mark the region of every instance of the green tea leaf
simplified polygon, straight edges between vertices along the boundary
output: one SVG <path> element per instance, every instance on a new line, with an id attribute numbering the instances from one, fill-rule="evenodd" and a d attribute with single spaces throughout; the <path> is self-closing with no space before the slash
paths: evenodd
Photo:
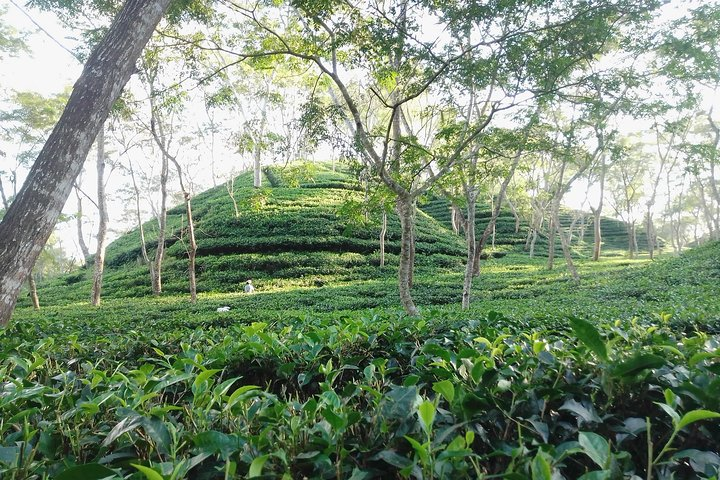
<path id="1" fill-rule="evenodd" d="M 672 419 L 674 424 L 677 425 L 680 420 L 680 416 L 675 409 L 668 405 L 663 403 L 655 402 L 655 403 L 663 409 Z"/>
<path id="2" fill-rule="evenodd" d="M 448 402 L 448 403 L 452 404 L 455 396 L 455 392 L 453 384 L 448 380 L 444 380 L 439 382 L 435 382 L 432 390 L 442 395 Z"/>
<path id="3" fill-rule="evenodd" d="M 103 442 L 101 446 L 108 446 L 123 434 L 134 430 L 141 426 L 144 420 L 143 417 L 135 413 L 133 416 L 128 416 L 118 423 L 110 432 Z"/>
<path id="4" fill-rule="evenodd" d="M 702 420 L 716 418 L 720 418 L 720 413 L 712 411 L 699 409 L 688 412 L 684 414 L 677 424 L 676 431 L 678 431 L 690 424 Z"/>
<path id="5" fill-rule="evenodd" d="M 665 360 L 664 358 L 654 354 L 639 354 L 626 361 L 616 365 L 611 369 L 611 374 L 616 377 L 627 377 L 635 375 L 644 370 L 659 368 L 665 365 Z"/>
<path id="6" fill-rule="evenodd" d="M 346 423 L 345 419 L 339 416 L 329 407 L 325 407 L 322 411 L 322 415 L 335 430 L 340 430 L 346 426 Z"/>
<path id="7" fill-rule="evenodd" d="M 531 466 L 532 480 L 552 480 L 552 471 L 550 465 L 542 453 L 543 452 L 538 452 L 532 461 Z"/>
<path id="8" fill-rule="evenodd" d="M 71 467 L 63 471 L 54 477 L 57 480 L 75 480 L 79 479 L 88 480 L 98 480 L 117 476 L 116 472 L 102 465 L 95 463 L 90 463 Z M 159 480 L 163 480 L 161 476 Z"/>
<path id="9" fill-rule="evenodd" d="M 610 457 L 610 447 L 607 441 L 600 435 L 590 432 L 579 432 L 578 440 L 585 453 L 601 468 L 605 468 L 608 466 Z"/>
<path id="10" fill-rule="evenodd" d="M 221 371 L 221 369 L 208 369 L 198 374 L 193 383 L 193 388 L 197 388 L 208 380 L 212 376 L 217 373 Z"/>
<path id="11" fill-rule="evenodd" d="M 585 405 L 576 401 L 573 399 L 568 399 L 558 410 L 566 410 L 570 411 L 574 413 L 584 421 L 589 422 L 600 423 L 602 420 L 597 414 L 591 404 Z"/>
<path id="12" fill-rule="evenodd" d="M 249 478 L 260 476 L 262 474 L 262 470 L 264 465 L 268 459 L 270 455 L 263 455 L 254 459 L 251 464 L 248 475 Z"/>
<path id="13" fill-rule="evenodd" d="M 406 457 L 400 455 L 394 450 L 383 450 L 374 457 L 381 460 L 397 468 L 404 468 L 412 466 L 413 462 Z"/>
<path id="14" fill-rule="evenodd" d="M 147 480 L 164 480 L 163 476 L 159 473 L 151 468 L 142 465 L 134 464 L 130 464 L 144 474 Z"/>
<path id="15" fill-rule="evenodd" d="M 418 413 L 421 420 L 423 426 L 427 434 L 430 435 L 432 431 L 433 424 L 436 413 L 436 408 L 433 402 L 426 400 L 419 405 L 418 409 Z"/>
<path id="16" fill-rule="evenodd" d="M 425 464 L 429 463 L 429 459 L 430 459 L 428 450 L 429 442 L 421 445 L 418 441 L 411 437 L 406 435 L 405 438 L 410 443 L 417 454 L 420 458 L 422 463 Z"/>
<path id="17" fill-rule="evenodd" d="M 584 320 L 574 317 L 570 317 L 570 324 L 573 331 L 580 341 L 584 344 L 600 358 L 605 361 L 608 361 L 608 356 L 607 347 L 596 327 Z"/>

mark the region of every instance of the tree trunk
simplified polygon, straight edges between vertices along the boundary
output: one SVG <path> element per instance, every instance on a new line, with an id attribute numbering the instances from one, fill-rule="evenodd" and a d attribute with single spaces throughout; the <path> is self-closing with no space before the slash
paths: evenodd
<path id="1" fill-rule="evenodd" d="M 602 239 L 601 222 L 601 206 L 596 209 L 592 209 L 593 216 L 594 240 L 593 252 L 592 261 L 599 261 L 600 256 L 601 252 Z"/>
<path id="2" fill-rule="evenodd" d="M 506 201 L 511 210 L 512 213 L 515 221 L 514 230 L 515 234 L 518 234 L 520 230 L 520 217 L 514 204 L 508 197 Z"/>
<path id="3" fill-rule="evenodd" d="M 35 310 L 39 310 L 40 308 L 39 300 L 36 283 L 33 275 L 32 270 L 28 276 L 28 281 L 29 293 Z"/>
<path id="4" fill-rule="evenodd" d="M 561 228 L 557 209 L 554 210 L 553 224 L 556 225 L 558 237 L 560 238 L 563 255 L 566 261 L 567 266 L 572 276 L 575 283 L 579 283 L 580 277 L 574 264 L 572 259 L 570 250 L 569 243 L 563 232 Z"/>
<path id="5" fill-rule="evenodd" d="M 186 211 L 188 226 L 188 233 L 189 245 L 188 252 L 189 265 L 188 269 L 189 275 L 189 287 L 191 299 L 191 303 L 196 303 L 197 299 L 196 270 L 195 268 L 197 247 L 194 230 L 194 224 L 191 205 L 190 192 L 186 190 L 183 180 L 183 174 L 179 163 L 176 158 L 168 155 L 168 156 L 175 166 L 178 173 L 180 185 L 184 200 Z"/>
<path id="6" fill-rule="evenodd" d="M 630 221 L 632 222 L 628 222 L 628 242 L 629 258 L 635 258 L 637 252 L 637 248 L 636 231 L 635 221 Z"/>
<path id="7" fill-rule="evenodd" d="M 234 209 L 235 218 L 239 218 L 240 216 L 238 205 L 235 197 L 234 186 L 234 182 L 235 178 L 234 175 L 226 182 L 226 189 L 232 201 Z"/>
<path id="8" fill-rule="evenodd" d="M 254 149 L 254 188 L 261 188 L 262 184 L 261 158 L 261 150 L 260 143 L 256 142 Z"/>
<path id="9" fill-rule="evenodd" d="M 129 167 L 135 198 L 135 207 L 136 219 L 140 236 L 142 258 L 145 264 L 151 264 L 147 250 L 144 229 L 141 216 L 140 195 L 140 191 L 135 178 L 131 160 L 129 163 Z"/>
<path id="10" fill-rule="evenodd" d="M 387 212 L 383 211 L 382 220 L 382 224 L 379 238 L 380 244 L 380 265 L 381 267 L 385 266 L 385 246 L 387 230 Z"/>
<path id="11" fill-rule="evenodd" d="M 461 229 L 464 222 L 460 209 L 457 205 L 453 204 L 451 206 L 451 220 L 453 231 L 456 235 L 459 235 Z"/>
<path id="12" fill-rule="evenodd" d="M 75 189 L 77 200 L 77 207 L 76 222 L 78 238 L 78 243 L 82 253 L 84 262 L 87 266 L 91 258 L 90 252 L 88 247 L 84 239 L 83 226 L 83 215 L 82 198 L 79 189 L 76 185 Z"/>
<path id="13" fill-rule="evenodd" d="M 531 258 L 535 257 L 534 256 L 535 245 L 537 240 L 538 235 L 538 231 L 537 229 L 533 229 L 532 234 L 531 243 L 530 241 L 529 256 Z"/>
<path id="14" fill-rule="evenodd" d="M 398 196 L 397 201 L 397 209 L 401 225 L 401 245 L 398 276 L 399 284 L 400 299 L 406 313 L 411 316 L 418 316 L 419 312 L 411 296 L 411 285 L 412 265 L 413 253 L 412 255 L 414 232 L 414 207 L 413 200 L 408 196 Z"/>
<path id="15" fill-rule="evenodd" d="M 99 222 L 97 236 L 97 247 L 94 259 L 94 266 L 91 302 L 92 306 L 99 306 L 101 301 L 101 294 L 103 281 L 108 219 L 107 204 L 105 192 L 105 156 L 104 145 L 105 141 L 104 132 L 104 128 L 101 127 L 96 139 L 97 147 L 97 192 L 98 198 L 97 202 L 99 213 Z"/>
<path id="16" fill-rule="evenodd" d="M 466 310 L 470 307 L 472 283 L 474 273 L 474 267 L 476 243 L 475 238 L 475 218 L 476 202 L 473 191 L 468 195 L 467 210 L 467 215 L 465 225 L 465 230 L 467 253 L 466 265 L 464 277 L 462 299 L 462 309 Z"/>
<path id="17" fill-rule="evenodd" d="M 560 226 L 556 221 L 557 215 L 553 205 L 553 210 L 551 216 L 549 224 L 548 241 L 548 252 L 547 269 L 551 271 L 554 267 L 555 247 L 555 238 L 556 230 L 559 230 Z"/>
<path id="18" fill-rule="evenodd" d="M 9 208 L 9 203 L 6 195 L 4 189 L 2 181 L 2 177 L 0 177 L 0 198 L 2 200 L 2 204 L 6 213 Z"/>
<path id="19" fill-rule="evenodd" d="M 493 236 L 493 248 L 494 246 L 494 239 L 495 225 L 503 204 L 508 186 L 514 176 L 515 171 L 520 162 L 526 143 L 535 120 L 533 119 L 527 124 L 523 142 L 516 152 L 510 169 L 508 173 L 500 187 L 497 197 L 496 202 L 493 207 L 492 215 L 475 249 L 474 255 L 475 255 L 473 270 L 473 274 L 477 276 L 480 274 L 480 259 L 485 243 L 492 232 Z"/>
<path id="20" fill-rule="evenodd" d="M 646 236 L 647 241 L 648 245 L 648 251 L 650 259 L 653 260 L 654 258 L 654 251 L 656 247 L 655 229 L 654 227 L 653 216 L 650 209 L 652 205 L 649 203 L 645 218 Z M 630 253 L 630 257 L 633 258 L 633 252 L 631 249 Z M 629 239 L 630 245 L 632 245 L 632 239 Z M 634 225 L 633 228 L 634 231 Z"/>
<path id="21" fill-rule="evenodd" d="M 12 314 L 20 289 L 52 231 L 90 148 L 113 104 L 135 69 L 135 62 L 163 15 L 170 0 L 127 0 L 103 39 L 91 54 L 79 79 L 76 83 L 65 110 L 39 155 L 18 195 L 0 224 L 0 325 L 6 325 Z"/>
<path id="22" fill-rule="evenodd" d="M 161 202 L 160 209 L 158 213 L 158 232 L 157 245 L 154 260 L 151 269 L 152 286 L 154 295 L 159 296 L 162 292 L 162 264 L 164 260 L 167 220 L 167 184 L 169 173 L 169 158 L 163 124 L 157 121 L 158 114 L 151 95 L 151 132 L 157 144 L 161 150 L 161 167 L 160 180 Z"/>

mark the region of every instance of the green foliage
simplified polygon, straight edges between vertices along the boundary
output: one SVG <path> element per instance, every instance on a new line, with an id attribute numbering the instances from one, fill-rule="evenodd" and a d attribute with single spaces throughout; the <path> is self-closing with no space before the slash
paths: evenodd
<path id="1" fill-rule="evenodd" d="M 418 259 L 414 285 L 422 307 L 422 319 L 405 317 L 396 307 L 397 219 L 390 216 L 388 267 L 378 267 L 374 225 L 344 233 L 348 221 L 336 212 L 349 198 L 360 201 L 356 190 L 272 187 L 256 212 L 246 207 L 238 220 L 223 189 L 205 192 L 194 199 L 203 236 L 197 270 L 202 292 L 196 305 L 181 296 L 151 297 L 146 266 L 135 263 L 136 234 L 119 239 L 108 251 L 107 298 L 99 309 L 85 304 L 91 273 L 85 269 L 42 285 L 43 310 L 33 312 L 24 298 L 9 328 L 0 333 L 0 474 L 4 478 L 104 477 L 166 479 L 221 477 L 322 478 L 476 478 L 499 475 L 509 478 L 588 478 L 654 477 L 707 478 L 718 475 L 720 440 L 720 306 L 717 302 L 720 248 L 717 243 L 648 264 L 623 258 L 578 263 L 584 280 L 579 286 L 506 245 L 505 256 L 487 259 L 473 295 L 477 300 L 467 312 L 450 305 L 460 303 L 463 253 L 461 242 L 421 210 L 418 214 Z M 178 241 L 170 240 L 166 292 L 182 291 L 186 266 Z M 248 177 L 237 180 L 243 199 L 257 193 Z M 258 290 L 250 296 L 240 292 L 245 279 L 252 278 Z M 179 228 L 180 208 L 170 214 L 171 229 Z M 325 179 L 338 178 L 328 168 Z"/>
<path id="2" fill-rule="evenodd" d="M 78 337 L 75 325 L 61 335 L 52 315 L 37 318 L 36 324 L 16 323 L 3 334 L 0 368 L 4 388 L 0 408 L 4 419 L 0 469 L 4 476 L 24 478 L 25 472 L 57 476 L 114 474 L 127 479 L 139 471 L 147 478 L 201 477 L 221 470 L 225 475 L 323 478 L 338 475 L 397 475 L 418 478 L 476 477 L 495 473 L 536 478 L 609 478 L 647 474 L 649 444 L 654 447 L 650 466 L 656 475 L 709 478 L 720 469 L 718 406 L 720 339 L 701 333 L 684 336 L 668 324 L 653 318 L 595 323 L 597 334 L 613 346 L 611 358 L 600 363 L 588 362 L 595 348 L 578 338 L 565 320 L 524 322 L 492 312 L 462 317 L 459 311 L 429 310 L 421 321 L 391 312 L 278 315 L 272 323 L 233 320 L 222 326 L 204 304 L 196 306 L 199 323 L 170 310 L 153 322 L 145 311 L 139 329 L 128 328 L 125 317 L 95 314 L 95 328 Z M 673 346 L 662 365 L 650 366 L 641 375 L 619 378 L 607 372 L 642 351 L 662 351 L 664 346 Z M 55 331 L 65 339 L 35 338 L 36 327 Z"/>

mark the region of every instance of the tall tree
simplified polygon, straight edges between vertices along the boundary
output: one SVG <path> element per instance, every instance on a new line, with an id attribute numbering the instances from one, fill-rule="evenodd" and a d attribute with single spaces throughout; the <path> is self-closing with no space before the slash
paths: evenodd
<path id="1" fill-rule="evenodd" d="M 244 42 L 247 49 L 238 56 L 270 54 L 295 56 L 314 64 L 333 84 L 353 124 L 356 143 L 373 176 L 393 192 L 402 232 L 398 277 L 400 300 L 408 315 L 419 314 L 411 293 L 414 252 L 415 207 L 418 198 L 426 192 L 472 149 L 473 144 L 499 111 L 513 106 L 521 95 L 555 92 L 578 65 L 595 57 L 606 45 L 621 22 L 642 17 L 655 2 L 601 1 L 597 6 L 571 1 L 551 4 L 519 1 L 503 2 L 481 7 L 474 2 L 395 1 L 381 4 L 361 1 L 321 3 L 302 0 L 293 3 L 302 18 L 290 18 L 286 10 L 259 12 L 254 3 L 232 2 L 232 10 L 246 18 L 262 41 Z M 494 102 L 484 117 L 474 117 L 471 122 L 442 123 L 444 108 L 438 97 L 454 95 L 464 98 L 472 81 L 478 91 L 484 91 L 500 79 L 503 86 L 502 98 Z M 426 125 L 424 135 L 407 128 L 403 119 L 412 111 L 419 112 L 418 120 Z M 420 18 L 437 23 L 442 34 L 428 40 L 424 38 Z M 355 87 L 346 74 L 351 70 L 362 79 Z M 377 121 L 369 122 L 364 112 L 374 108 Z M 206 42 L 206 48 L 218 48 L 217 44 Z M 232 45 L 243 44 L 234 37 Z M 226 52 L 236 47 L 222 46 Z M 457 82 L 458 75 L 466 80 Z"/>
<path id="2" fill-rule="evenodd" d="M 642 151 L 642 144 L 638 142 L 633 144 L 628 143 L 608 173 L 608 185 L 611 195 L 611 204 L 617 215 L 626 225 L 628 240 L 628 256 L 633 259 L 638 252 L 637 233 L 637 222 L 639 215 L 640 202 L 644 195 L 643 186 L 649 165 L 652 157 Z"/>
<path id="3" fill-rule="evenodd" d="M 110 109 L 135 69 L 135 63 L 168 6 L 171 0 L 127 0 L 102 40 L 89 56 L 82 73 L 75 85 L 65 110 L 35 162 L 21 190 L 0 224 L 0 325 L 6 325 L 12 314 L 21 286 L 51 233 L 94 139 L 108 115 Z"/>
<path id="4" fill-rule="evenodd" d="M 96 156 L 97 184 L 97 202 L 99 218 L 96 239 L 96 252 L 94 258 L 93 280 L 91 296 L 91 303 L 94 307 L 100 305 L 105 263 L 105 255 L 107 240 L 107 233 L 109 220 L 106 194 L 105 189 L 106 178 L 105 177 L 105 170 L 107 160 L 105 150 L 105 129 L 102 125 L 96 137 L 97 158 Z"/>

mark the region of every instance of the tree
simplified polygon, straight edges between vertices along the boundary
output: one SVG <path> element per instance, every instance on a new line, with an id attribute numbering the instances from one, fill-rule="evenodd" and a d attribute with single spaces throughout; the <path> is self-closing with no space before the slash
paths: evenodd
<path id="1" fill-rule="evenodd" d="M 611 204 L 616 214 L 626 225 L 628 237 L 628 256 L 633 259 L 638 252 L 636 224 L 639 213 L 638 208 L 644 193 L 642 187 L 652 157 L 642 151 L 642 143 L 626 144 L 623 153 L 619 155 L 612 168 L 608 173 L 608 186 L 612 197 Z"/>
<path id="2" fill-rule="evenodd" d="M 10 108 L 0 113 L 0 120 L 2 127 L 0 138 L 12 145 L 4 155 L 13 157 L 14 161 L 2 162 L 8 166 L 0 170 L 0 198 L 6 208 L 17 194 L 18 188 L 32 161 L 38 154 L 50 131 L 57 121 L 67 102 L 69 91 L 47 97 L 35 92 L 14 92 L 9 100 Z M 4 188 L 4 177 L 9 184 L 9 189 Z"/>
<path id="3" fill-rule="evenodd" d="M 401 225 L 401 246 L 398 276 L 400 300 L 408 315 L 419 314 L 411 294 L 414 255 L 415 202 L 472 150 L 473 145 L 500 110 L 511 108 L 521 94 L 549 94 L 562 88 L 562 80 L 580 64 L 597 56 L 622 21 L 639 19 L 655 2 L 600 2 L 591 6 L 569 2 L 554 3 L 551 9 L 543 3 L 516 1 L 503 2 L 481 7 L 474 2 L 417 2 L 399 1 L 381 5 L 370 2 L 318 2 L 304 0 L 295 2 L 296 11 L 258 10 L 253 3 L 233 2 L 232 9 L 246 18 L 256 33 L 239 57 L 251 55 L 291 55 L 311 63 L 330 80 L 352 122 L 356 145 L 374 178 L 392 191 Z M 502 99 L 495 101 L 484 116 L 474 115 L 471 121 L 443 122 L 446 106 L 441 97 L 467 98 L 468 86 L 484 92 L 499 81 L 502 86 Z M 419 17 L 438 24 L 436 30 L 444 33 L 433 40 L 423 39 Z M 206 48 L 222 48 L 226 53 L 242 42 L 236 37 L 222 47 L 207 41 Z M 350 69 L 363 80 L 353 83 L 347 76 Z M 367 110 L 376 110 L 371 122 L 363 112 Z M 420 129 L 412 127 L 413 120 L 422 125 Z"/>
<path id="4" fill-rule="evenodd" d="M 29 50 L 23 35 L 14 28 L 3 21 L 2 18 L 7 12 L 7 6 L 0 6 L 0 61 L 5 57 L 3 55 L 11 56 L 16 56 L 24 52 L 28 52 Z"/>
<path id="5" fill-rule="evenodd" d="M 171 0 L 127 0 L 104 37 L 89 57 L 59 121 L 42 149 L 18 195 L 0 224 L 0 325 L 7 325 L 22 284 L 52 231 L 95 137 L 104 123 L 113 104 L 135 69 L 135 63 L 168 6 Z"/>
<path id="6" fill-rule="evenodd" d="M 107 159 L 105 152 L 105 127 L 101 126 L 96 138 L 97 157 L 96 158 L 97 180 L 97 202 L 99 217 L 98 228 L 96 238 L 96 252 L 94 258 L 93 281 L 91 296 L 91 304 L 98 307 L 100 304 L 104 272 L 107 237 L 108 221 L 107 200 L 105 190 L 105 168 Z"/>

